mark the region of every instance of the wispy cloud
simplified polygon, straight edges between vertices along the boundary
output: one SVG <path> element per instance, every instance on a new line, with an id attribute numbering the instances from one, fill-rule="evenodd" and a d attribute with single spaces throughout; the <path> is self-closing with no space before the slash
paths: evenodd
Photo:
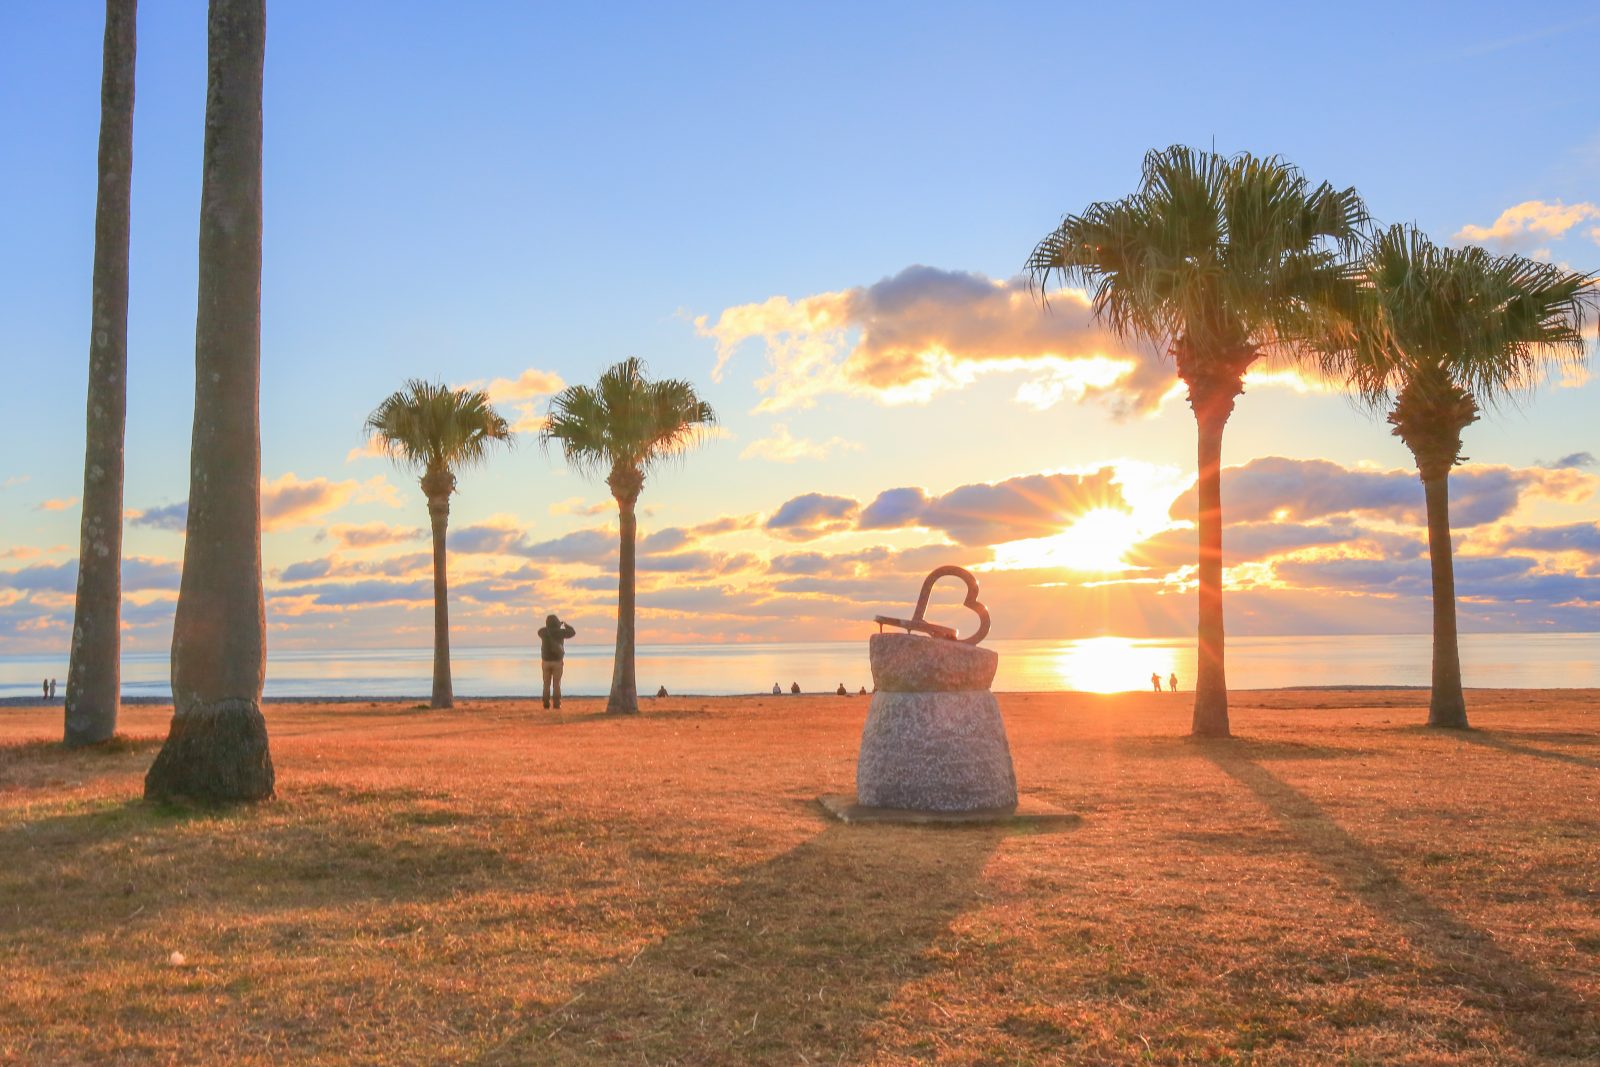
<path id="1" fill-rule="evenodd" d="M 804 459 L 823 459 L 840 451 L 860 451 L 861 445 L 837 436 L 832 437 L 825 441 L 817 441 L 793 436 L 786 423 L 775 423 L 769 436 L 751 442 L 740 454 L 741 459 L 763 459 L 780 463 L 792 463 Z"/>
<path id="2" fill-rule="evenodd" d="M 1472 45 L 1461 50 L 1460 55 L 1464 58 L 1472 58 L 1518 47 L 1563 34 L 1600 22 L 1600 14 L 1532 29 Z"/>
<path id="3" fill-rule="evenodd" d="M 63 498 L 48 499 L 36 505 L 35 510 L 50 512 L 69 510 L 78 504 L 78 497 Z"/>
<path id="4" fill-rule="evenodd" d="M 394 526 L 380 522 L 359 525 L 349 524 L 334 525 L 316 536 L 319 541 L 329 537 L 342 546 L 349 549 L 363 549 L 426 539 L 428 532 L 420 528 Z"/>
<path id="5" fill-rule="evenodd" d="M 587 502 L 581 497 L 573 497 L 551 504 L 548 510 L 552 516 L 571 516 L 591 517 L 608 514 L 616 510 L 617 505 L 612 501 Z"/>

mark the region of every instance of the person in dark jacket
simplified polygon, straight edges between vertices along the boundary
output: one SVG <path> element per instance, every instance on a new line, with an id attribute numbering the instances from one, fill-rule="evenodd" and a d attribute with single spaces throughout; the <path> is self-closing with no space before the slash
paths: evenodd
<path id="1" fill-rule="evenodd" d="M 564 641 L 576 635 L 572 625 L 563 623 L 555 614 L 548 615 L 545 626 L 538 630 L 541 646 L 541 664 L 543 688 L 543 706 L 549 709 L 552 705 L 552 690 L 555 708 L 561 708 L 561 682 L 564 666 Z"/>

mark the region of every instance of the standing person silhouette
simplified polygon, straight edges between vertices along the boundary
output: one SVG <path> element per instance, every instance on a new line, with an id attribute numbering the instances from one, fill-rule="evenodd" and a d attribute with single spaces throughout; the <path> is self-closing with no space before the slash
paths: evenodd
<path id="1" fill-rule="evenodd" d="M 1161 680 L 1157 672 L 1152 672 L 1150 678 L 1152 686 L 1154 692 L 1158 693 L 1162 692 L 1162 687 Z"/>
<path id="2" fill-rule="evenodd" d="M 48 686 L 48 695 L 49 699 L 54 699 L 56 694 L 57 684 L 56 679 L 50 678 Z"/>
<path id="3" fill-rule="evenodd" d="M 547 615 L 546 624 L 537 631 L 541 642 L 541 668 L 543 688 L 543 706 L 549 709 L 552 705 L 552 689 L 555 709 L 561 708 L 561 681 L 564 668 L 564 641 L 576 635 L 572 625 L 561 622 L 556 614 Z"/>
<path id="4" fill-rule="evenodd" d="M 1177 693 L 1178 681 L 1175 671 L 1169 674 L 1168 683 L 1169 692 Z"/>
<path id="5" fill-rule="evenodd" d="M 47 678 L 42 680 L 42 699 L 48 700 L 49 696 L 49 679 Z"/>

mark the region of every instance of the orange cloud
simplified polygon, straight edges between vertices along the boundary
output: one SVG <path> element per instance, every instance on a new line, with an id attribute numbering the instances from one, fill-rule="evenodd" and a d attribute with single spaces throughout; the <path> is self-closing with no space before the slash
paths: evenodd
<path id="1" fill-rule="evenodd" d="M 483 389 L 494 403 L 510 403 L 531 401 L 543 396 L 555 394 L 565 387 L 564 380 L 555 372 L 529 368 L 513 379 L 495 378 Z"/>
<path id="2" fill-rule="evenodd" d="M 48 499 L 37 505 L 37 510 L 46 511 L 62 511 L 70 509 L 78 504 L 78 497 Z"/>
<path id="3" fill-rule="evenodd" d="M 320 477 L 303 481 L 291 471 L 272 481 L 264 482 L 261 489 L 262 528 L 267 531 L 284 529 L 308 523 L 351 502 L 379 501 L 393 507 L 404 506 L 397 489 L 381 475 L 363 482 L 351 480 L 336 482 Z"/>
<path id="4" fill-rule="evenodd" d="M 1587 220 L 1600 219 L 1600 205 L 1590 202 L 1581 202 L 1570 205 L 1557 201 L 1528 200 L 1506 209 L 1488 226 L 1468 224 L 1454 235 L 1454 240 L 1492 245 L 1502 249 L 1529 250 L 1543 241 L 1562 238 L 1567 232 Z M 1600 244 L 1600 226 L 1589 231 L 1589 235 Z"/>
<path id="5" fill-rule="evenodd" d="M 558 393 L 566 384 L 558 373 L 529 367 L 515 378 L 495 378 L 485 385 L 477 381 L 467 383 L 467 387 L 483 389 L 494 404 L 515 406 L 516 411 L 510 421 L 514 433 L 536 433 L 544 427 L 546 420 L 537 410 L 537 402 L 540 398 Z"/>

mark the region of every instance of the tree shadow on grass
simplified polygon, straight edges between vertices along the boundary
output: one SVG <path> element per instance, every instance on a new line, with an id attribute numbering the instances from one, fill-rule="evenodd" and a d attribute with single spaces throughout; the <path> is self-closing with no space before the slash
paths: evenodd
<path id="1" fill-rule="evenodd" d="M 1307 854 L 1368 908 L 1404 929 L 1414 945 L 1436 961 L 1436 979 L 1455 988 L 1463 999 L 1521 1042 L 1538 1058 L 1568 1057 L 1590 1063 L 1600 1056 L 1600 1018 L 1590 1005 L 1498 946 L 1488 934 L 1460 920 L 1407 885 L 1375 852 L 1355 838 L 1305 795 L 1253 761 L 1234 741 L 1200 742 L 1201 751 L 1224 772 L 1250 790 L 1303 846 Z"/>
<path id="2" fill-rule="evenodd" d="M 1289 740 L 1234 738 L 1229 740 L 1240 754 L 1260 761 L 1291 760 L 1320 760 L 1358 758 L 1375 754 L 1373 749 L 1320 744 Z M 1181 735 L 1116 738 L 1112 744 L 1118 752 L 1134 758 L 1192 758 L 1196 744 L 1207 744 L 1204 740 L 1186 734 Z"/>
<path id="3" fill-rule="evenodd" d="M 153 735 L 137 736 L 117 734 L 106 741 L 93 745 L 70 747 L 59 741 L 40 739 L 0 745 L 0 794 L 30 790 L 51 789 L 125 775 L 135 769 L 142 772 L 154 751 L 163 744 L 163 736 Z"/>
<path id="4" fill-rule="evenodd" d="M 694 921 L 583 986 L 573 998 L 482 1053 L 476 1064 L 619 1062 L 722 1064 L 835 1062 L 870 1043 L 872 1022 L 900 987 L 935 965 L 928 949 L 979 894 L 983 867 L 1007 831 L 995 828 L 943 829 L 835 826 L 749 873 Z"/>
<path id="5" fill-rule="evenodd" d="M 134 913 L 147 922 L 171 912 L 215 907 L 268 915 L 352 904 L 382 905 L 432 901 L 511 878 L 515 862 L 494 845 L 492 832 L 473 832 L 477 814 L 457 811 L 412 791 L 345 793 L 325 790 L 266 805 L 213 808 L 171 806 L 135 800 L 98 798 L 64 803 L 42 816 L 0 822 L 0 898 L 19 902 L 23 918 L 9 932 L 19 937 L 86 938 L 114 932 Z M 11 939 L 0 935 L 0 950 Z"/>
<path id="6" fill-rule="evenodd" d="M 1600 771 L 1600 758 L 1546 749 L 1523 743 L 1506 735 L 1475 729 L 1449 731 L 1448 736 L 1464 742 L 1498 750 L 1503 752 L 1570 764 Z M 1562 735 L 1558 735 L 1550 740 L 1565 739 Z"/>

